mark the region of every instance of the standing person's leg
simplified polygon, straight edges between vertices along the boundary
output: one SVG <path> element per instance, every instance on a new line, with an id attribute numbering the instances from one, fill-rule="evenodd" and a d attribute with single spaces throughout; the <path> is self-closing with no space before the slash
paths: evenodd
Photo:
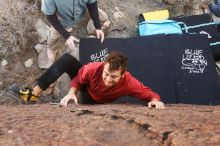
<path id="1" fill-rule="evenodd" d="M 50 61 L 50 63 L 53 63 L 55 61 L 56 57 L 56 55 L 54 53 L 55 49 L 59 46 L 56 45 L 58 45 L 58 41 L 61 37 L 61 35 L 52 25 L 50 28 L 50 33 L 48 35 L 47 43 L 47 47 L 46 54 L 47 52 L 47 57 Z M 48 95 L 53 93 L 55 87 L 55 83 L 54 83 L 50 84 L 50 85 L 45 92 Z M 66 30 L 69 32 L 68 27 Z"/>
<path id="2" fill-rule="evenodd" d="M 55 61 L 54 50 L 55 49 L 57 40 L 61 37 L 61 36 L 57 30 L 56 32 L 56 30 L 52 25 L 50 28 L 50 33 L 48 34 L 47 43 L 47 49 L 46 53 L 47 51 L 47 56 L 50 60 L 50 61 L 54 62 Z"/>

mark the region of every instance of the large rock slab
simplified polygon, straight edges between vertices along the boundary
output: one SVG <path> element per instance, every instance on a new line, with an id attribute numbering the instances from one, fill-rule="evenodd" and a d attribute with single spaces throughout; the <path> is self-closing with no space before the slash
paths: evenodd
<path id="1" fill-rule="evenodd" d="M 144 146 L 148 145 L 153 146 L 185 146 L 194 145 L 205 146 L 209 145 L 216 146 L 220 146 L 220 120 L 220 106 L 210 106 L 180 105 L 167 105 L 165 110 L 150 109 L 145 106 L 138 105 L 120 104 L 92 105 L 81 105 L 69 104 L 69 107 L 65 108 L 61 108 L 54 104 L 46 104 L 14 106 L 0 106 L 0 116 L 1 120 L 0 127 L 1 134 L 0 145 L 13 145 L 22 146 L 28 143 L 28 145 L 74 145 L 110 145 L 119 146 L 123 145 L 130 146 Z"/>

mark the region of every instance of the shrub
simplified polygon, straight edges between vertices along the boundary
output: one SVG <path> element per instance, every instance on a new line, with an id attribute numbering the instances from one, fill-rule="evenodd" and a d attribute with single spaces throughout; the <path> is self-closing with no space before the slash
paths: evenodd
<path id="1" fill-rule="evenodd" d="M 36 40 L 36 36 L 34 32 L 34 23 L 37 17 L 36 18 L 37 13 L 37 9 L 35 5 L 31 5 L 25 0 L 0 0 L 0 7 L 1 5 L 0 14 L 0 57 L 10 57 L 16 53 L 28 51 L 26 49 L 30 48 Z"/>

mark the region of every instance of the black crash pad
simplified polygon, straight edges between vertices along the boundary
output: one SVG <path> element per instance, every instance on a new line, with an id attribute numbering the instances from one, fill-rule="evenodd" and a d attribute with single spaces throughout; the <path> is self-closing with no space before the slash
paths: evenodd
<path id="1" fill-rule="evenodd" d="M 206 35 L 199 35 L 195 34 L 191 35 L 187 34 L 181 35 L 171 35 L 167 36 L 163 35 L 129 38 L 106 38 L 102 44 L 96 39 L 80 39 L 80 62 L 84 64 L 95 61 L 103 61 L 106 56 L 110 51 L 115 50 L 122 52 L 128 57 L 129 61 L 128 66 L 128 70 L 134 76 L 146 85 L 150 87 L 161 96 L 163 102 L 168 103 L 179 103 L 202 104 L 211 104 L 218 103 L 219 98 L 217 98 L 218 94 L 215 89 L 218 89 L 217 84 L 217 76 L 215 70 L 214 61 Z M 141 102 L 131 97 L 123 97 L 117 101 L 120 102 Z"/>
<path id="2" fill-rule="evenodd" d="M 172 18 L 170 18 L 179 22 L 183 22 L 188 26 L 193 26 L 201 24 L 206 24 L 212 22 L 213 22 L 213 20 L 209 13 L 205 14 L 197 15 L 188 16 L 184 16 Z M 198 33 L 204 32 L 208 33 L 211 37 L 209 40 L 210 45 L 212 43 L 220 42 L 220 33 L 218 28 L 220 28 L 219 25 L 215 24 L 217 25 L 211 25 L 195 28 L 189 29 L 189 33 Z M 211 47 L 211 48 L 215 61 L 219 61 L 220 59 L 220 44 L 212 46 Z"/>

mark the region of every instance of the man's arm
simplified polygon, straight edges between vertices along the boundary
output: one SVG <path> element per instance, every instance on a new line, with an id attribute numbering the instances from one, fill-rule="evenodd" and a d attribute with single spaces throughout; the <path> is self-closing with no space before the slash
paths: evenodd
<path id="1" fill-rule="evenodd" d="M 67 95 L 61 100 L 60 105 L 63 106 L 67 106 L 68 102 L 70 99 L 74 99 L 75 103 L 78 104 L 77 96 L 76 96 L 78 91 L 84 86 L 87 86 L 88 85 L 90 80 L 91 80 L 91 76 L 92 77 L 95 70 L 90 68 L 94 68 L 93 67 L 92 65 L 95 63 L 90 63 L 87 65 L 85 65 L 79 69 L 78 73 L 72 80 L 70 84 L 70 89 Z"/>
<path id="2" fill-rule="evenodd" d="M 87 4 L 87 6 L 90 16 L 93 21 L 94 25 L 96 29 L 101 29 L 101 25 L 99 17 L 98 9 L 97 0 L 96 2 L 89 4 Z"/>
<path id="3" fill-rule="evenodd" d="M 75 87 L 71 87 L 68 93 L 65 97 L 61 99 L 60 104 L 60 106 L 65 107 L 68 105 L 69 100 L 73 99 L 74 100 L 76 104 L 78 104 L 78 100 L 76 94 L 77 96 L 78 91 Z"/>
<path id="4" fill-rule="evenodd" d="M 132 76 L 130 76 L 130 79 L 128 85 L 131 92 L 130 96 L 134 96 L 142 100 L 150 101 L 148 103 L 148 107 L 151 108 L 165 109 L 164 108 L 164 103 L 160 101 L 160 96 L 158 94 L 151 90 L 152 89 L 148 87 L 144 85 L 142 85 L 144 84 Z"/>
<path id="5" fill-rule="evenodd" d="M 51 24 L 61 35 L 66 41 L 66 45 L 71 49 L 76 49 L 74 41 L 75 42 L 79 42 L 79 40 L 73 36 L 68 33 L 64 28 L 58 19 L 57 15 L 55 14 L 51 15 L 47 15 L 47 18 Z"/>
<path id="6" fill-rule="evenodd" d="M 87 6 L 90 16 L 93 21 L 94 25 L 96 29 L 96 34 L 98 39 L 101 39 L 101 42 L 105 41 L 104 40 L 104 34 L 102 30 L 101 29 L 101 25 L 99 17 L 98 9 L 97 0 L 96 2 L 89 4 L 87 4 Z"/>
<path id="7" fill-rule="evenodd" d="M 55 29 L 60 33 L 62 37 L 66 40 L 70 37 L 70 35 L 64 28 L 58 19 L 57 15 L 55 14 L 51 15 L 46 15 L 46 16 L 48 20 Z"/>
<path id="8" fill-rule="evenodd" d="M 46 16 L 46 17 L 53 27 L 60 33 L 62 37 L 66 40 L 70 37 L 69 33 L 65 30 L 61 23 L 58 19 L 57 15 L 56 14 L 57 8 L 56 4 L 54 0 L 42 0 L 41 3 L 41 10 Z"/>
<path id="9" fill-rule="evenodd" d="M 77 96 L 76 96 L 81 87 L 86 85 L 87 84 L 89 79 L 88 75 L 89 70 L 87 66 L 89 65 L 84 65 L 83 67 L 79 69 L 78 73 L 72 80 L 70 84 L 70 89 L 68 93 L 60 102 L 60 106 L 62 106 L 66 107 L 68 104 L 69 100 L 73 99 L 77 105 L 78 103 Z"/>

